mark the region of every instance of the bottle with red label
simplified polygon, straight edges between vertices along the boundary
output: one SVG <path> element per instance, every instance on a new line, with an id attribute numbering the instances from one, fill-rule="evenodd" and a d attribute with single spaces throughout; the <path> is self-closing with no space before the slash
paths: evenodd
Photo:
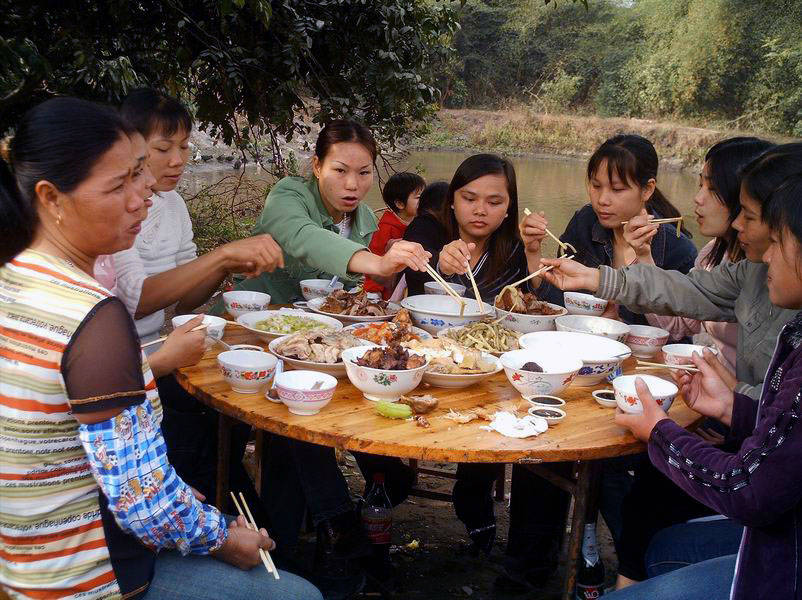
<path id="1" fill-rule="evenodd" d="M 582 549 L 582 555 L 576 581 L 575 600 L 592 600 L 598 598 L 604 594 L 605 571 L 604 566 L 598 551 L 596 536 L 596 523 L 587 523 L 585 527 Z"/>
<path id="2" fill-rule="evenodd" d="M 363 527 L 372 549 L 369 561 L 368 570 L 377 575 L 392 569 L 389 558 L 389 553 L 392 537 L 392 504 L 385 490 L 383 473 L 374 473 L 373 484 L 366 498 L 361 513 Z"/>

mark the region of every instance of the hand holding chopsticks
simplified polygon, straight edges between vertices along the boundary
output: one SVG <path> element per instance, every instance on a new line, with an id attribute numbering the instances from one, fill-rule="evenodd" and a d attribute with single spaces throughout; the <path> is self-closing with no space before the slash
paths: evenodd
<path id="1" fill-rule="evenodd" d="M 447 294 L 453 297 L 460 305 L 460 316 L 464 315 L 465 301 L 434 268 L 427 264 L 426 269 L 430 276 L 443 287 Z"/>
<path id="2" fill-rule="evenodd" d="M 569 243 L 565 242 L 561 240 L 547 228 L 545 228 L 546 234 L 550 237 L 557 243 L 559 247 L 558 256 L 562 253 L 564 255 L 570 252 L 574 255 L 578 252 L 575 247 Z M 523 211 L 526 217 L 533 213 L 526 207 Z"/>
<path id="3" fill-rule="evenodd" d="M 657 225 L 670 223 L 674 223 L 676 228 L 676 234 L 679 239 L 681 234 L 682 224 L 684 217 L 682 216 L 678 216 L 680 217 L 649 219 L 647 224 L 655 224 Z M 620 225 L 626 225 L 631 221 L 622 221 Z"/>
<path id="4" fill-rule="evenodd" d="M 259 530 L 252 515 L 245 499 L 244 495 L 240 491 L 240 498 L 244 507 L 247 512 L 247 519 L 233 491 L 230 494 L 239 514 L 246 519 L 247 527 L 252 530 L 258 532 Z M 268 573 L 272 574 L 276 580 L 280 579 L 279 575 L 268 550 L 260 548 L 259 551 L 260 557 Z"/>
<path id="5" fill-rule="evenodd" d="M 553 264 L 548 266 L 542 267 L 539 269 L 520 280 L 506 287 L 516 287 L 527 281 L 536 277 L 547 271 L 549 271 L 554 268 Z M 573 259 L 575 255 L 571 255 L 562 258 L 569 259 Z"/>
<path id="6" fill-rule="evenodd" d="M 167 338 L 167 336 L 163 336 L 159 338 L 143 344 L 141 346 L 142 349 L 156 344 L 163 343 Z M 190 332 L 194 332 L 202 330 L 207 328 L 207 323 L 202 323 L 190 330 Z"/>

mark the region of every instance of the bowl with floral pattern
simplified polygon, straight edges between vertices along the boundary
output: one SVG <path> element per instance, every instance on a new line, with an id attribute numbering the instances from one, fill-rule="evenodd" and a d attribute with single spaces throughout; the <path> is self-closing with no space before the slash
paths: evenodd
<path id="1" fill-rule="evenodd" d="M 426 369 L 430 362 L 427 358 L 423 365 L 414 369 L 400 370 L 375 369 L 358 365 L 356 361 L 369 350 L 380 346 L 374 345 L 349 348 L 342 352 L 341 356 L 346 368 L 347 375 L 352 384 L 361 391 L 367 400 L 378 401 L 397 402 L 401 396 L 412 391 L 420 384 Z"/>
<path id="2" fill-rule="evenodd" d="M 572 383 L 583 365 L 582 360 L 568 354 L 554 351 L 545 347 L 538 347 L 505 352 L 499 359 L 511 384 L 521 394 L 524 399 L 529 399 L 537 396 L 558 394 Z M 534 370 L 533 362 L 541 371 Z"/>
<path id="3" fill-rule="evenodd" d="M 441 329 L 464 326 L 472 322 L 478 321 L 485 317 L 495 317 L 495 308 L 488 303 L 482 302 L 480 306 L 475 299 L 464 298 L 465 308 L 460 316 L 460 304 L 452 297 L 448 295 L 429 295 L 410 296 L 402 300 L 400 304 L 410 312 L 414 325 L 432 334 L 436 334 Z"/>
<path id="4" fill-rule="evenodd" d="M 336 290 L 343 289 L 344 285 L 342 282 L 338 281 L 332 286 L 330 286 L 330 279 L 304 279 L 306 280 L 301 280 L 299 284 L 303 297 L 308 301 L 318 298 L 324 298 Z"/>
<path id="5" fill-rule="evenodd" d="M 275 385 L 281 402 L 285 404 L 290 412 L 297 415 L 306 416 L 315 415 L 332 400 L 337 383 L 337 378 L 327 374 L 308 370 L 293 370 L 282 372 L 276 376 Z"/>
<path id="6" fill-rule="evenodd" d="M 653 358 L 657 353 L 666 343 L 669 337 L 669 332 L 661 328 L 644 325 L 630 325 L 630 331 L 625 341 L 626 345 L 632 349 L 633 355 L 639 358 Z"/>
<path id="7" fill-rule="evenodd" d="M 269 294 L 254 291 L 236 290 L 223 293 L 223 299 L 227 312 L 235 318 L 250 312 L 268 310 L 270 305 L 271 297 Z"/>
<path id="8" fill-rule="evenodd" d="M 644 375 L 626 375 L 615 378 L 612 383 L 615 393 L 616 405 L 624 412 L 632 414 L 640 414 L 644 411 L 635 386 L 636 378 L 642 379 L 660 407 L 667 412 L 672 404 L 678 392 L 678 387 L 672 382 L 657 376 L 642 374 Z"/>
<path id="9" fill-rule="evenodd" d="M 569 314 L 576 315 L 599 316 L 604 313 L 608 304 L 608 300 L 598 298 L 589 294 L 574 292 L 564 292 L 563 298 L 565 306 Z"/>
<path id="10" fill-rule="evenodd" d="M 664 358 L 664 362 L 669 365 L 693 365 L 692 355 L 696 352 L 699 356 L 703 356 L 704 348 L 709 350 L 717 356 L 718 352 L 716 348 L 707 346 L 692 344 L 669 344 L 662 347 Z"/>
<path id="11" fill-rule="evenodd" d="M 518 341 L 522 348 L 544 348 L 548 351 L 566 353 L 583 361 L 583 365 L 573 383 L 579 386 L 588 386 L 597 384 L 619 369 L 622 362 L 631 356 L 631 351 L 626 345 L 608 338 L 587 333 L 582 333 L 562 331 L 541 331 L 523 335 Z"/>
<path id="12" fill-rule="evenodd" d="M 523 333 L 528 333 L 537 331 L 554 330 L 556 319 L 567 314 L 567 309 L 558 305 L 550 303 L 545 303 L 555 313 L 550 315 L 534 314 L 525 314 L 507 311 L 497 307 L 496 310 L 500 317 L 503 316 L 502 324 L 508 328 Z"/>
<path id="13" fill-rule="evenodd" d="M 265 387 L 273 376 L 278 359 L 270 353 L 251 350 L 231 350 L 220 353 L 216 358 L 224 378 L 231 386 L 234 391 L 246 394 L 257 393 Z"/>

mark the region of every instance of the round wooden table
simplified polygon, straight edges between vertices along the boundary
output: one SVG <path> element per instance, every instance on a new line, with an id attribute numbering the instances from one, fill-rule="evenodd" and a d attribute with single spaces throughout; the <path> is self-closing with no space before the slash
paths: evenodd
<path id="1" fill-rule="evenodd" d="M 563 598 L 572 598 L 583 529 L 587 518 L 595 520 L 599 473 L 598 460 L 642 452 L 646 447 L 614 422 L 614 410 L 599 406 L 590 394 L 593 389 L 610 388 L 608 383 L 586 388 L 571 386 L 560 395 L 565 401 L 566 418 L 535 438 L 515 439 L 479 428 L 487 423 L 479 419 L 460 425 L 444 416 L 449 410 L 462 411 L 478 406 L 508 409 L 523 401 L 507 379 L 503 371 L 476 385 L 461 389 L 429 388 L 419 387 L 413 394 L 432 393 L 439 401 L 438 407 L 426 416 L 431 426 L 423 429 L 413 421 L 387 419 L 376 414 L 374 402 L 368 400 L 345 378 L 340 380 L 332 402 L 313 417 L 290 414 L 286 406 L 268 401 L 263 394 L 242 394 L 233 391 L 223 378 L 215 359 L 224 347 L 215 344 L 196 365 L 179 369 L 175 375 L 181 386 L 198 399 L 221 413 L 218 455 L 218 506 L 225 506 L 228 494 L 229 427 L 236 421 L 249 424 L 256 429 L 312 443 L 344 449 L 419 460 L 451 462 L 524 463 L 538 474 L 572 494 L 575 498 L 567 562 L 567 571 Z M 247 330 L 229 324 L 224 335 L 225 342 L 256 344 L 266 349 L 267 345 Z M 678 398 L 670 410 L 671 417 L 685 428 L 693 425 L 701 418 Z M 537 463 L 576 461 L 576 480 L 565 479 Z M 634 369 L 634 359 L 624 364 L 625 372 Z"/>

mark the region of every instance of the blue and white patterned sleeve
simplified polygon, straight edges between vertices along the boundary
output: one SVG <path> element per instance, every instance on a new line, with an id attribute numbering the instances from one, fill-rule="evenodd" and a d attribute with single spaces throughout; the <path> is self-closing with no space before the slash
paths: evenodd
<path id="1" fill-rule="evenodd" d="M 79 434 L 96 480 L 108 499 L 110 509 L 121 529 L 135 536 L 145 545 L 154 549 L 176 549 L 183 554 L 207 554 L 222 546 L 228 535 L 226 523 L 218 510 L 197 500 L 188 485 L 180 479 L 168 461 L 165 443 L 158 425 L 155 420 L 151 404 L 147 399 L 140 403 L 130 406 L 109 420 L 94 424 L 80 424 Z"/>

